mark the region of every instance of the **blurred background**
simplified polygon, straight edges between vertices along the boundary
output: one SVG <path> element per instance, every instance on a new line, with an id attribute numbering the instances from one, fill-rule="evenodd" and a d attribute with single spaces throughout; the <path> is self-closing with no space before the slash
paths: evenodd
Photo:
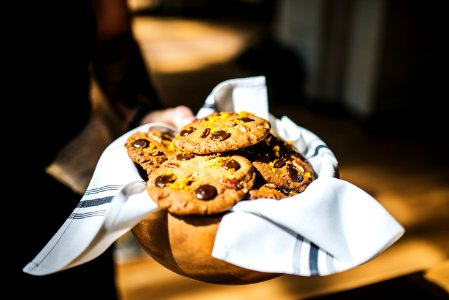
<path id="1" fill-rule="evenodd" d="M 117 282 L 124 300 L 154 299 L 320 299 L 377 299 L 381 297 L 412 297 L 420 299 L 449 299 L 449 172 L 445 106 L 448 98 L 445 89 L 447 53 L 444 49 L 445 17 L 442 1 L 333 0 L 128 0 L 134 15 L 134 32 L 141 45 L 152 76 L 163 101 L 169 106 L 184 104 L 197 111 L 213 88 L 222 81 L 233 78 L 264 75 L 267 80 L 270 111 L 276 116 L 287 115 L 298 124 L 317 134 L 333 151 L 339 161 L 341 178 L 355 184 L 375 197 L 406 229 L 405 235 L 395 244 L 373 260 L 357 268 L 335 275 L 320 277 L 302 277 L 285 275 L 266 282 L 244 286 L 226 286 L 207 284 L 182 277 L 162 267 L 145 254 L 129 233 L 116 243 Z"/>

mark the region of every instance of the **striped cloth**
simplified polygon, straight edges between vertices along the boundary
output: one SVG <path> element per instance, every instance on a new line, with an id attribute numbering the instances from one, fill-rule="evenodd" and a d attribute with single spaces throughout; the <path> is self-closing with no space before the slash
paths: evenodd
<path id="1" fill-rule="evenodd" d="M 91 180 L 81 200 L 57 232 L 33 260 L 24 267 L 23 272 L 35 275 L 46 275 L 79 265 L 96 258 L 121 236 L 130 230 L 135 224 L 149 213 L 156 210 L 158 206 L 146 195 L 145 184 L 127 153 L 124 143 L 129 135 L 136 130 L 141 130 L 145 128 L 136 128 L 117 139 L 106 148 L 100 157 Z M 159 125 L 154 123 L 143 126 L 146 128 L 153 125 Z"/>
<path id="2" fill-rule="evenodd" d="M 222 220 L 217 233 L 212 256 L 242 267 L 263 272 L 274 272 L 304 276 L 316 276 L 332 274 L 352 268 L 373 258 L 391 245 L 403 235 L 404 229 L 377 201 L 364 191 L 349 182 L 336 178 L 338 163 L 333 153 L 323 141 L 312 132 L 297 125 L 286 116 L 278 119 L 269 113 L 265 77 L 255 77 L 226 80 L 215 87 L 196 116 L 203 117 L 215 111 L 249 111 L 270 120 L 273 129 L 283 138 L 294 142 L 303 155 L 310 161 L 318 177 L 304 192 L 293 197 L 280 200 L 263 199 L 238 202 Z M 24 272 L 35 275 L 46 275 L 79 265 L 96 258 L 108 248 L 111 244 L 148 214 L 158 209 L 145 191 L 145 184 L 127 154 L 124 144 L 128 136 L 136 131 L 145 131 L 151 126 L 166 126 L 153 123 L 141 126 L 123 135 L 106 148 L 99 160 L 89 185 L 81 200 L 67 220 L 39 254 L 24 268 Z"/>

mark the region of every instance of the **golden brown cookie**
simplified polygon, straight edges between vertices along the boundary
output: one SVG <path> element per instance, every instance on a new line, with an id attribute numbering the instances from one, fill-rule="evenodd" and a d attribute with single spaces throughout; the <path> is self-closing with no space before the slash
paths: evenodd
<path id="1" fill-rule="evenodd" d="M 217 112 L 201 119 L 197 119 L 185 126 L 178 132 L 173 140 L 174 145 L 182 151 L 198 154 L 210 154 L 235 150 L 253 145 L 263 140 L 270 131 L 271 127 L 270 122 L 249 112 Z"/>
<path id="2" fill-rule="evenodd" d="M 244 198 L 246 200 L 254 200 L 263 198 L 268 199 L 273 199 L 278 200 L 296 195 L 298 192 L 284 188 L 273 183 L 266 183 L 257 187 L 253 187 Z"/>
<path id="3" fill-rule="evenodd" d="M 135 132 L 128 137 L 125 144 L 129 157 L 136 163 L 142 167 L 145 172 L 149 174 L 165 160 L 167 155 L 174 152 L 175 148 L 172 142 L 173 136 L 168 133 L 155 130 L 150 130 L 143 132 Z"/>
<path id="4" fill-rule="evenodd" d="M 178 215 L 209 215 L 227 211 L 236 203 L 242 199 L 253 186 L 256 175 L 250 161 L 244 157 L 235 155 L 194 155 L 186 153 L 172 155 L 150 174 L 147 183 L 147 190 L 151 198 L 161 208 Z"/>
<path id="5" fill-rule="evenodd" d="M 304 190 L 315 178 L 314 172 L 312 167 L 296 149 L 293 144 L 289 143 L 272 133 L 270 133 L 263 141 L 253 146 L 240 149 L 237 153 L 248 158 L 252 163 L 254 167 L 265 182 L 271 184 L 270 187 L 274 187 L 275 190 L 280 191 L 288 196 L 291 196 Z"/>

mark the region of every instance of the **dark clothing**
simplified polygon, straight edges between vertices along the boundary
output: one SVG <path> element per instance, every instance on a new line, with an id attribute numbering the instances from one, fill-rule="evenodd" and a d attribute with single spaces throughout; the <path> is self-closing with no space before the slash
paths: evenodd
<path id="1" fill-rule="evenodd" d="M 4 228 L 3 255 L 6 265 L 7 288 L 12 290 L 4 293 L 15 299 L 103 299 L 112 300 L 116 298 L 114 267 L 112 257 L 112 247 L 99 257 L 80 266 L 45 276 L 33 276 L 22 272 L 23 267 L 34 258 L 56 232 L 76 206 L 81 197 L 45 173 L 45 168 L 52 162 L 59 150 L 78 134 L 86 124 L 91 112 L 90 77 L 91 59 L 103 55 L 113 48 L 114 52 L 97 63 L 98 68 L 105 67 L 107 71 L 97 71 L 98 79 L 112 105 L 119 100 L 130 108 L 142 103 L 155 104 L 150 106 L 156 108 L 161 106 L 147 77 L 145 67 L 138 65 L 144 61 L 135 54 L 140 52 L 130 34 L 122 36 L 114 42 L 96 47 L 96 24 L 90 1 L 77 0 L 28 3 L 17 9 L 19 23 L 15 24 L 14 33 L 6 44 L 9 49 L 13 64 L 8 74 L 7 88 L 11 89 L 12 98 L 3 98 L 5 118 L 8 113 L 12 121 L 2 120 L 4 135 L 4 149 L 8 152 L 4 157 L 7 179 L 4 199 L 3 214 L 14 222 Z M 113 76 L 114 66 L 120 66 L 119 77 Z M 121 54 L 134 59 L 127 65 Z M 115 60 L 123 63 L 114 64 Z M 123 46 L 119 41 L 125 41 Z"/>

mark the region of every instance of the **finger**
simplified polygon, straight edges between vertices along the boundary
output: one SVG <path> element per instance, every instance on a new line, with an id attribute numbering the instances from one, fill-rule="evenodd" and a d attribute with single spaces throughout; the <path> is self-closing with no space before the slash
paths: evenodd
<path id="1" fill-rule="evenodd" d="M 191 109 L 185 106 L 181 105 L 174 108 L 171 114 L 172 114 L 173 119 L 171 120 L 176 127 L 178 129 L 183 127 L 194 120 L 195 118 Z"/>

